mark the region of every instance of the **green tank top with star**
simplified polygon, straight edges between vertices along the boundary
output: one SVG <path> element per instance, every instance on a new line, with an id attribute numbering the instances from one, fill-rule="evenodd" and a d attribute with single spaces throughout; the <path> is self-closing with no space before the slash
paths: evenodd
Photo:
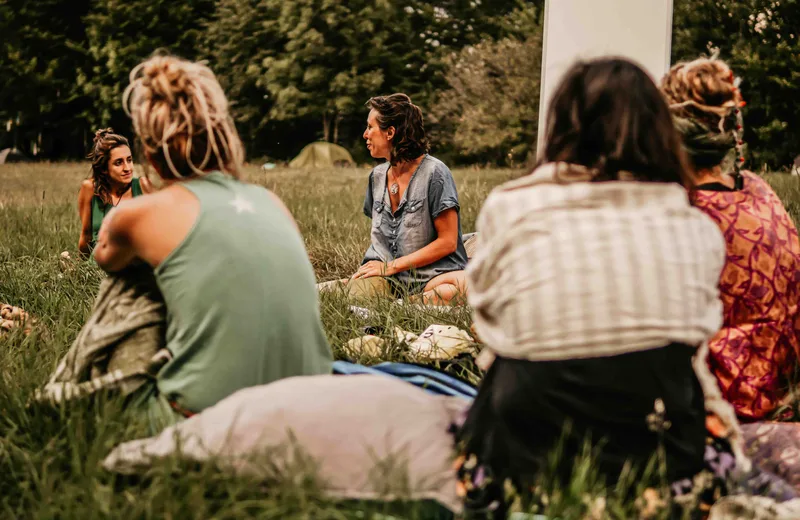
<path id="1" fill-rule="evenodd" d="M 154 271 L 167 308 L 166 346 L 173 356 L 157 375 L 156 392 L 149 409 L 159 415 L 160 402 L 168 402 L 173 408 L 198 413 L 242 388 L 265 384 L 287 377 L 331 373 L 332 355 L 321 321 L 315 275 L 301 235 L 272 195 L 262 187 L 241 182 L 219 171 L 202 177 L 180 183 L 195 195 L 200 205 L 199 215 L 189 234 Z"/>
<path id="2" fill-rule="evenodd" d="M 110 212 L 114 205 L 104 203 L 100 197 L 95 194 L 91 200 L 92 241 L 89 246 L 93 249 L 97 241 L 99 232 L 102 222 L 106 215 Z M 131 187 L 132 197 L 143 195 L 139 177 L 131 180 Z"/>

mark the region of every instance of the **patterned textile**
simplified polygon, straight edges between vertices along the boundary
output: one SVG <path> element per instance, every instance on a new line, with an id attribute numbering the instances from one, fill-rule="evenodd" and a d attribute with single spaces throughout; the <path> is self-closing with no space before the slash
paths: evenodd
<path id="1" fill-rule="evenodd" d="M 165 346 L 166 310 L 151 269 L 147 268 L 134 268 L 116 275 L 110 275 L 101 283 L 91 315 L 46 385 L 36 396 L 37 400 L 45 400 L 55 403 L 87 396 L 102 390 L 118 389 L 124 395 L 129 395 L 153 378 L 158 371 L 172 356 Z"/>
<path id="2" fill-rule="evenodd" d="M 709 433 L 704 457 L 705 467 L 691 479 L 684 479 L 670 484 L 668 493 L 661 489 L 649 487 L 635 500 L 639 518 L 661 518 L 668 508 L 671 518 L 684 518 L 695 520 L 710 518 L 734 518 L 727 515 L 733 506 L 762 515 L 751 518 L 778 519 L 798 518 L 780 514 L 785 508 L 794 511 L 800 501 L 798 492 L 781 478 L 755 466 L 744 472 L 737 469 L 735 460 L 726 442 Z M 542 511 L 549 500 L 544 490 L 537 488 L 526 490 L 517 489 L 509 482 L 499 482 L 490 468 L 484 465 L 473 455 L 462 455 L 456 461 L 455 467 L 458 479 L 457 491 L 465 505 L 465 519 L 497 519 L 506 518 L 510 503 L 524 504 L 526 508 Z M 757 503 L 762 498 L 766 503 Z"/>
<path id="3" fill-rule="evenodd" d="M 580 166 L 558 163 L 542 165 L 532 174 L 499 187 L 488 197 L 479 216 L 477 230 L 485 239 L 467 267 L 469 302 L 473 308 L 477 333 L 494 353 L 510 358 L 544 361 L 610 356 L 656 348 L 674 342 L 697 346 L 713 336 L 722 323 L 722 308 L 717 287 L 724 260 L 724 242 L 717 227 L 698 210 L 690 206 L 685 189 L 677 184 L 620 181 L 591 183 L 592 172 Z"/>
<path id="4" fill-rule="evenodd" d="M 710 216 L 719 226 L 726 241 L 727 258 L 719 283 L 724 309 L 724 325 L 709 343 L 710 352 L 709 363 L 726 399 L 732 403 L 741 418 L 748 420 L 764 418 L 778 407 L 786 394 L 789 379 L 797 367 L 797 358 L 800 347 L 796 331 L 800 293 L 800 242 L 794 224 L 777 196 L 764 180 L 749 172 L 743 172 L 744 186 L 742 190 L 730 192 L 699 190 L 694 193 L 695 205 Z"/>
<path id="5" fill-rule="evenodd" d="M 742 425 L 746 449 L 754 463 L 784 479 L 800 493 L 800 423 L 761 422 Z"/>
<path id="6" fill-rule="evenodd" d="M 757 520 L 797 520 L 800 516 L 800 499 L 795 499 L 784 502 L 779 502 L 774 499 L 767 497 L 747 495 L 732 495 L 721 499 L 712 507 L 708 520 L 738 520 L 742 519 Z"/>

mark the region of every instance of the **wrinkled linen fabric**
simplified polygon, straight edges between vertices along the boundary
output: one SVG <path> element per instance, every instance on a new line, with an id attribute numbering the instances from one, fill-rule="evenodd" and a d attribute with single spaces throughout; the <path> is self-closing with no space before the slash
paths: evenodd
<path id="1" fill-rule="evenodd" d="M 123 395 L 129 395 L 152 382 L 159 369 L 172 357 L 165 347 L 166 309 L 152 271 L 149 267 L 139 266 L 106 277 L 101 283 L 91 314 L 66 354 L 60 361 L 46 385 L 36 395 L 37 399 L 56 403 L 77 398 L 87 397 L 102 390 L 118 390 Z"/>

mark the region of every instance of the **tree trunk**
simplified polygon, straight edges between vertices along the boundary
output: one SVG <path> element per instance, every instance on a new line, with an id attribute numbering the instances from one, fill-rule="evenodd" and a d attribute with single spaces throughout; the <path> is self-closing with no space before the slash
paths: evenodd
<path id="1" fill-rule="evenodd" d="M 334 122 L 333 141 L 334 144 L 338 144 L 339 128 L 340 123 L 342 119 L 342 117 L 340 114 L 336 114 Z"/>
<path id="2" fill-rule="evenodd" d="M 331 124 L 331 120 L 327 112 L 323 116 L 323 133 L 324 137 L 323 138 L 325 142 L 330 142 Z"/>

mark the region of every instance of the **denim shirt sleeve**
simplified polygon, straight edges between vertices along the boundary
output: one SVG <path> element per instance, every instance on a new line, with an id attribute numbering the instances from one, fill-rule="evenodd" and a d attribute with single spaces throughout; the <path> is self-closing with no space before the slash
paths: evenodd
<path id="1" fill-rule="evenodd" d="M 442 165 L 441 167 L 436 168 L 431 177 L 428 193 L 428 199 L 430 214 L 435 220 L 443 211 L 454 208 L 459 212 L 460 209 L 455 182 L 451 172 L 446 166 Z"/>
<path id="2" fill-rule="evenodd" d="M 374 170 L 370 174 L 363 208 L 363 212 L 367 217 L 372 218 L 373 204 L 373 178 Z"/>

